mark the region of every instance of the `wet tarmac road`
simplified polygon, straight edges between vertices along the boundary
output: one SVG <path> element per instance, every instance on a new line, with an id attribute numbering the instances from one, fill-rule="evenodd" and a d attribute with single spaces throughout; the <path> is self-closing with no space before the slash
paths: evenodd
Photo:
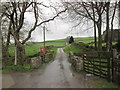
<path id="1" fill-rule="evenodd" d="M 5 88 L 89 88 L 92 86 L 87 85 L 86 82 L 84 75 L 75 73 L 71 70 L 71 66 L 67 59 L 68 59 L 66 54 L 64 53 L 62 48 L 59 48 L 57 51 L 57 55 L 54 61 L 45 66 L 43 69 L 40 69 L 32 72 L 22 73 L 18 72 L 10 74 L 3 74 L 3 83 L 2 87 Z"/>

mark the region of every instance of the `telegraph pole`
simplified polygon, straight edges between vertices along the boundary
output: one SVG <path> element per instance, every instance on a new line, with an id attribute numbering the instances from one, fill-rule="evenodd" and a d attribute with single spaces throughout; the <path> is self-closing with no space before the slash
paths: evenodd
<path id="1" fill-rule="evenodd" d="M 45 46 L 45 25 L 43 28 L 43 32 L 44 44 L 44 48 Z"/>
<path id="2" fill-rule="evenodd" d="M 45 25 L 43 28 L 43 33 L 44 45 L 44 49 L 45 47 Z M 43 55 L 43 64 L 45 61 L 45 52 Z"/>

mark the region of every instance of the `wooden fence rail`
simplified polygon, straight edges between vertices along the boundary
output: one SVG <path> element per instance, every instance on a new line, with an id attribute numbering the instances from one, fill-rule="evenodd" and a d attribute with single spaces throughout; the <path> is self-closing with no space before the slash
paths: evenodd
<path id="1" fill-rule="evenodd" d="M 84 58 L 83 62 L 84 60 L 83 64 L 84 70 L 85 71 L 92 74 L 105 78 L 109 81 L 111 80 L 111 74 L 110 76 L 112 68 L 111 65 L 112 62 L 110 58 L 98 57 L 92 57 L 84 55 L 83 60 Z"/>
<path id="2" fill-rule="evenodd" d="M 108 80 L 108 81 L 112 81 L 117 83 L 120 84 L 120 60 L 116 59 L 116 60 L 112 58 L 108 57 L 93 57 L 84 55 L 83 58 L 83 65 L 84 71 L 88 72 L 86 73 L 91 73 L 91 74 L 99 76 Z"/>

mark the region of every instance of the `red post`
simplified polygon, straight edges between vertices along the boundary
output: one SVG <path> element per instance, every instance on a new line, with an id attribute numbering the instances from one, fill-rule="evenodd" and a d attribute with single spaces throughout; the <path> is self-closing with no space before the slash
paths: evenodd
<path id="1" fill-rule="evenodd" d="M 42 46 L 40 48 L 40 53 L 41 53 L 45 54 L 46 52 L 46 47 Z"/>

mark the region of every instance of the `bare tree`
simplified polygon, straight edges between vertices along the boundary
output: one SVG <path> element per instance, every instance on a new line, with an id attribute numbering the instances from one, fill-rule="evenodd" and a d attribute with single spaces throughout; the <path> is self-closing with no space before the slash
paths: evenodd
<path id="1" fill-rule="evenodd" d="M 110 2 L 106 2 L 106 37 L 107 35 L 106 40 L 107 38 L 106 44 L 107 50 L 109 53 L 110 47 L 110 34 L 109 21 L 109 14 Z"/>
<path id="2" fill-rule="evenodd" d="M 97 26 L 98 34 L 98 50 L 101 51 L 102 49 L 102 37 L 101 33 L 102 21 L 102 15 L 104 11 L 105 6 L 104 2 L 75 2 L 75 5 L 74 3 L 66 2 L 67 4 L 66 5 L 69 9 L 69 7 L 72 8 L 73 12 L 75 12 L 74 16 L 77 15 L 81 16 L 79 17 L 84 17 L 92 21 L 93 21 L 94 25 L 94 29 L 95 43 L 96 48 L 97 46 L 96 41 L 97 43 L 96 32 L 96 28 Z"/>
<path id="3" fill-rule="evenodd" d="M 12 25 L 11 21 L 6 18 L 8 17 L 6 17 L 4 12 L 6 12 L 7 8 L 8 10 L 9 5 L 4 3 L 1 3 L 1 17 L 0 15 L 1 23 L 1 35 L 2 49 L 2 55 L 3 59 L 2 57 L 3 63 L 4 64 L 9 64 L 9 62 L 7 61 L 9 57 L 8 52 L 8 51 L 10 40 L 11 35 L 10 34 L 11 25 Z M 7 6 L 3 8 L 2 6 Z"/>
<path id="4" fill-rule="evenodd" d="M 35 29 L 43 24 L 53 20 L 57 17 L 60 16 L 58 15 L 66 11 L 66 9 L 57 13 L 54 17 L 53 15 L 53 18 L 50 18 L 46 20 L 44 20 L 40 22 L 39 21 L 40 16 L 39 14 L 39 10 L 40 12 L 38 5 L 43 5 L 42 3 L 32 2 L 25 2 L 21 3 L 17 2 L 8 2 L 10 6 L 8 6 L 10 7 L 6 9 L 6 12 L 4 12 L 4 16 L 5 14 L 6 16 L 10 21 L 9 25 L 10 24 L 11 24 L 9 29 L 7 30 L 10 30 L 10 33 L 13 37 L 15 41 L 16 51 L 16 55 L 15 64 L 17 64 L 17 60 L 19 64 L 22 65 L 24 64 L 25 56 L 25 49 L 24 45 L 30 38 L 32 33 Z M 20 33 L 22 29 L 23 25 L 24 27 L 25 14 L 29 8 L 32 8 L 32 12 L 34 13 L 34 17 L 35 21 L 33 24 L 33 27 L 28 30 L 28 34 L 26 38 L 24 40 L 20 41 Z M 4 7 L 6 7 L 5 5 Z"/>
<path id="5" fill-rule="evenodd" d="M 94 21 L 94 19 L 91 15 L 87 8 L 86 7 L 84 3 L 83 4 L 84 7 L 87 13 L 91 19 L 92 20 L 96 23 L 98 31 L 98 50 L 101 51 L 102 49 L 102 37 L 101 33 L 102 21 L 102 15 L 104 11 L 105 6 L 104 2 L 95 2 L 94 7 L 96 11 L 96 13 L 98 17 L 97 21 L 96 18 Z"/>
<path id="6" fill-rule="evenodd" d="M 97 51 L 97 32 L 96 28 L 96 24 L 93 20 L 94 26 L 94 36 L 95 48 Z M 94 5 L 91 1 L 93 13 L 93 19 L 95 20 L 96 17 L 94 7 Z"/>
<path id="7" fill-rule="evenodd" d="M 117 5 L 117 1 L 114 6 L 114 8 L 111 21 L 111 28 L 110 41 L 110 50 L 112 50 L 112 46 L 113 36 L 113 23 L 115 16 Z"/>
<path id="8" fill-rule="evenodd" d="M 98 46 L 98 52 L 99 51 L 102 51 L 102 28 L 100 27 L 104 26 L 102 24 L 103 22 L 106 26 L 106 35 L 107 33 L 106 38 L 107 36 L 106 40 L 107 38 L 106 42 L 107 41 L 106 43 L 107 51 L 109 51 L 112 45 L 109 43 L 112 43 L 111 37 L 113 36 L 111 35 L 110 34 L 110 19 L 111 21 L 111 30 L 113 30 L 113 23 L 115 15 L 116 9 L 116 3 L 106 2 L 97 2 L 93 1 L 91 2 L 65 2 L 63 5 L 68 8 L 68 11 L 70 12 L 67 12 L 71 14 L 69 15 L 73 14 L 72 17 L 73 15 L 72 19 L 77 18 L 77 20 L 79 20 L 83 22 L 83 21 L 80 19 L 85 18 L 89 19 L 89 21 L 93 21 L 94 29 L 94 36 L 95 46 L 96 50 Z M 97 37 L 96 32 L 98 32 L 98 45 L 97 44 Z M 109 12 L 112 11 L 111 13 Z M 79 23 L 78 26 L 80 25 Z"/>
<path id="9" fill-rule="evenodd" d="M 118 11 L 119 23 L 119 29 L 120 27 L 120 0 L 118 3 L 118 9 L 119 7 Z"/>

